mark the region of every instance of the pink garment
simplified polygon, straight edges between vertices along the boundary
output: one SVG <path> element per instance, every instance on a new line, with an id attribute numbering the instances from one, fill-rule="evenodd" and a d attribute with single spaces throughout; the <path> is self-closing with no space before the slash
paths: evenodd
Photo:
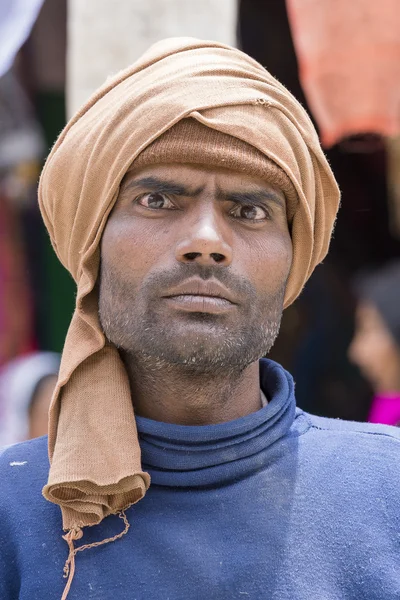
<path id="1" fill-rule="evenodd" d="M 372 403 L 368 421 L 372 423 L 377 423 L 400 426 L 400 394 L 396 395 L 396 394 L 391 395 L 387 395 L 377 396 L 374 398 Z"/>
<path id="2" fill-rule="evenodd" d="M 320 128 L 322 144 L 331 146 L 343 138 L 354 134 L 371 132 L 389 136 L 399 135 L 400 128 L 400 5 L 398 0 L 286 0 L 288 15 L 299 64 L 299 74 L 310 108 Z"/>

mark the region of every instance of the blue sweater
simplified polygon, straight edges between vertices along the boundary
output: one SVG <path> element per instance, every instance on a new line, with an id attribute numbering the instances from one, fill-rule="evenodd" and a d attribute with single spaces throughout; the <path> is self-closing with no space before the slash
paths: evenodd
<path id="1" fill-rule="evenodd" d="M 153 482 L 145 498 L 126 512 L 132 528 L 122 539 L 77 554 L 75 577 L 67 600 L 254 600 L 264 599 L 287 600 L 398 600 L 400 596 L 400 430 L 386 426 L 345 422 L 312 416 L 296 409 L 291 376 L 271 361 L 262 361 L 261 386 L 269 401 L 267 406 L 249 416 L 219 425 L 191 427 L 160 423 L 143 418 L 137 418 L 144 468 L 150 472 Z M 47 440 L 42 438 L 7 448 L 0 458 L 0 600 L 60 600 L 64 588 L 63 567 L 69 551 L 62 537 L 60 508 L 45 501 L 40 493 L 48 473 Z M 120 518 L 112 516 L 96 527 L 86 529 L 80 545 L 113 536 L 124 528 Z"/>

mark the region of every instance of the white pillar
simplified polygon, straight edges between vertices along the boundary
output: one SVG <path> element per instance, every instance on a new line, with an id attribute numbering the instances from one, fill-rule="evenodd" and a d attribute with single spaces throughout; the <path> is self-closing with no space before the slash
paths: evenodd
<path id="1" fill-rule="evenodd" d="M 67 95 L 68 113 L 71 115 L 107 77 L 132 63 L 152 44 L 166 37 L 187 36 L 218 41 L 232 45 L 236 45 L 236 30 L 237 0 L 114 0 L 69 0 L 68 11 Z"/>

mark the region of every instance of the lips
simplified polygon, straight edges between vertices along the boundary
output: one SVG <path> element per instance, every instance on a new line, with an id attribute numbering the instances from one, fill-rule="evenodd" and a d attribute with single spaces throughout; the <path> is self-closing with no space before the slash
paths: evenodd
<path id="1" fill-rule="evenodd" d="M 196 278 L 188 280 L 170 290 L 163 297 L 175 308 L 187 312 L 200 312 L 214 314 L 219 314 L 224 313 L 232 309 L 237 303 L 230 291 L 217 281 L 213 280 L 204 280 Z"/>
<path id="2" fill-rule="evenodd" d="M 235 299 L 229 290 L 225 286 L 214 280 L 204 280 L 197 278 L 188 280 L 168 291 L 163 297 L 170 298 L 184 296 L 188 296 L 209 298 L 222 299 L 232 304 L 236 304 Z"/>

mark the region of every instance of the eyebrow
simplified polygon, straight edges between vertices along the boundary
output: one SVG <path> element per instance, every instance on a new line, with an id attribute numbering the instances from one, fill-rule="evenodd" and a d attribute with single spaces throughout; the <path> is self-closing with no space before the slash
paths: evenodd
<path id="1" fill-rule="evenodd" d="M 124 186 L 123 192 L 134 189 L 143 188 L 160 193 L 167 193 L 173 195 L 194 198 L 198 196 L 204 190 L 204 186 L 194 189 L 172 181 L 164 180 L 154 177 L 144 177 L 144 178 L 133 180 Z M 259 205 L 260 203 L 274 203 L 285 210 L 285 200 L 278 194 L 272 191 L 266 190 L 261 190 L 237 192 L 231 192 L 218 189 L 217 194 L 217 200 L 228 201 L 243 205 Z"/>
<path id="2" fill-rule="evenodd" d="M 274 203 L 284 209 L 286 208 L 285 199 L 275 192 L 266 190 L 261 190 L 238 192 L 227 192 L 219 190 L 216 197 L 221 200 L 231 201 L 232 202 L 243 205 L 258 205 L 261 203 Z"/>
<path id="3" fill-rule="evenodd" d="M 193 190 L 181 184 L 166 180 L 162 180 L 155 177 L 146 177 L 141 179 L 133 180 L 125 185 L 122 192 L 138 188 L 145 188 L 154 192 L 165 193 L 173 195 L 191 197 L 196 197 L 203 191 L 204 187 L 201 187 Z"/>

